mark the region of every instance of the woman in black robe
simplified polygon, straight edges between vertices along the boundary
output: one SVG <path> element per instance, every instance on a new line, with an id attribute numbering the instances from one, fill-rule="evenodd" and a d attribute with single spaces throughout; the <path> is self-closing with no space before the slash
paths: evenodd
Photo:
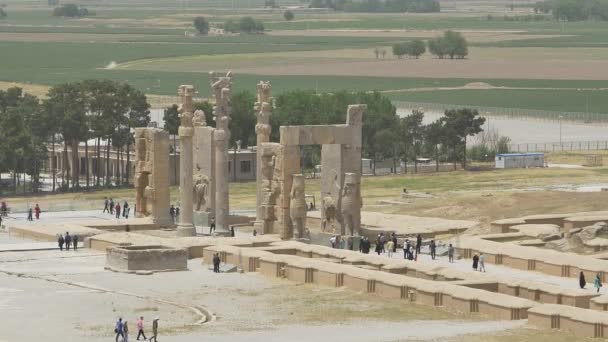
<path id="1" fill-rule="evenodd" d="M 472 266 L 475 271 L 477 270 L 478 266 L 479 257 L 476 253 L 473 257 L 473 264 Z"/>

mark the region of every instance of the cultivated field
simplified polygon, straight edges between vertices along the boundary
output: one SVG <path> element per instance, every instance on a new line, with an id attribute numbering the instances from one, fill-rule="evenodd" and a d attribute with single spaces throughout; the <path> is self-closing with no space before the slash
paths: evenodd
<path id="1" fill-rule="evenodd" d="M 404 101 L 535 109 L 608 113 L 608 23 L 504 20 L 504 16 L 524 16 L 532 13 L 530 8 L 508 9 L 508 1 L 443 3 L 443 13 L 425 14 L 385 14 L 341 13 L 325 10 L 295 9 L 296 19 L 288 23 L 282 16 L 284 9 L 263 8 L 263 0 L 166 3 L 162 0 L 130 1 L 89 1 L 85 4 L 97 15 L 80 19 L 65 19 L 50 16 L 52 9 L 36 1 L 6 1 L 8 17 L 0 22 L 0 81 L 34 85 L 48 85 L 89 78 L 104 78 L 128 82 L 150 94 L 173 96 L 178 84 L 191 83 L 198 88 L 200 96 L 208 96 L 207 71 L 232 69 L 237 76 L 235 88 L 252 90 L 259 79 L 272 80 L 275 94 L 291 89 L 306 88 L 319 91 L 352 90 L 385 90 L 393 99 Z M 469 57 L 463 61 L 438 60 L 425 53 L 419 60 L 396 60 L 390 52 L 393 44 L 414 39 L 430 39 L 449 29 L 462 31 L 471 44 Z M 207 17 L 213 26 L 248 14 L 264 22 L 268 34 L 216 37 L 185 36 L 186 31 L 193 33 L 192 19 L 200 15 Z M 377 60 L 373 54 L 376 47 L 387 51 L 386 58 Z M 461 88 L 478 81 L 488 85 L 485 89 Z M 286 1 L 281 6 L 301 6 L 297 1 Z"/>

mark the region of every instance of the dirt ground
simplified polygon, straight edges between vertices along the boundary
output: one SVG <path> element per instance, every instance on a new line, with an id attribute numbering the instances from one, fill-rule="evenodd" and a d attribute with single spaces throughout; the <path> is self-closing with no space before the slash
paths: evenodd
<path id="1" fill-rule="evenodd" d="M 458 315 L 430 307 L 408 304 L 346 290 L 295 284 L 287 281 L 273 280 L 254 274 L 215 274 L 202 265 L 200 259 L 190 260 L 188 272 L 157 273 L 148 277 L 104 271 L 105 255 L 93 251 L 81 250 L 77 252 L 46 251 L 20 253 L 0 252 L 0 304 L 3 314 L 0 339 L 32 341 L 42 338 L 50 342 L 67 340 L 106 341 L 113 337 L 113 325 L 118 316 L 130 322 L 131 339 L 134 335 L 136 317 L 144 316 L 149 337 L 151 318 L 160 317 L 159 339 L 166 341 L 232 341 L 237 340 L 260 341 L 302 341 L 319 340 L 352 341 L 433 340 L 492 333 L 521 327 L 525 322 L 507 322 L 487 321 L 478 316 Z M 199 318 L 187 307 L 197 307 L 215 316 L 212 322 L 201 325 L 195 323 Z"/>
<path id="2" fill-rule="evenodd" d="M 469 57 L 463 60 L 437 59 L 427 53 L 419 59 L 394 59 L 390 55 L 385 59 L 375 59 L 372 49 L 355 49 L 274 53 L 238 54 L 211 56 L 194 56 L 141 60 L 119 64 L 116 68 L 135 70 L 160 70 L 190 72 L 204 72 L 216 69 L 229 68 L 237 73 L 268 75 L 326 75 L 349 76 L 403 77 L 470 78 L 493 79 L 501 78 L 510 79 L 599 80 L 608 80 L 608 50 L 593 48 L 582 48 L 574 50 L 562 50 L 535 48 L 504 49 L 493 47 L 471 47 Z M 390 47 L 385 47 L 386 51 L 391 51 Z"/>
<path id="3" fill-rule="evenodd" d="M 337 29 L 333 30 L 327 29 L 313 29 L 309 30 L 274 30 L 267 33 L 268 35 L 281 36 L 295 36 L 318 37 L 383 37 L 406 38 L 434 38 L 443 35 L 444 31 L 414 30 L 398 30 L 366 29 Z M 553 35 L 531 34 L 522 35 L 527 31 L 518 31 L 498 30 L 494 31 L 468 30 L 459 30 L 466 38 L 469 43 L 485 43 L 516 40 L 538 39 L 565 36 L 567 35 Z"/>

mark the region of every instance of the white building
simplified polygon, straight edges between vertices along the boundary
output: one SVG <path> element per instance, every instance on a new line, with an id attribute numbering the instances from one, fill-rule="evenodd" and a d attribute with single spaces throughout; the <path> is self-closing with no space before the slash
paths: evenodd
<path id="1" fill-rule="evenodd" d="M 509 154 L 497 154 L 495 157 L 495 168 L 503 169 L 518 168 L 544 167 L 544 153 L 513 153 Z"/>

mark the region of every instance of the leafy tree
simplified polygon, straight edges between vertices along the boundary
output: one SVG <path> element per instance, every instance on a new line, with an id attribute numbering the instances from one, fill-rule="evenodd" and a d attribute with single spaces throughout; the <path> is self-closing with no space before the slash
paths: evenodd
<path id="1" fill-rule="evenodd" d="M 406 173 L 407 171 L 407 163 L 410 158 L 414 161 L 415 168 L 415 172 L 417 172 L 417 160 L 424 136 L 423 133 L 424 132 L 422 122 L 425 114 L 419 110 L 413 110 L 410 115 L 400 119 L 399 130 L 399 135 L 402 143 L 401 147 L 402 155 L 406 165 Z"/>
<path id="2" fill-rule="evenodd" d="M 3 10 L 5 9 L 0 8 L 0 19 L 3 19 L 7 17 L 7 13 Z"/>
<path id="3" fill-rule="evenodd" d="M 237 22 L 232 21 L 234 20 L 229 20 L 224 23 L 223 27 L 226 32 L 230 32 L 237 33 L 239 32 L 244 33 L 260 33 L 264 31 L 264 26 L 262 22 L 256 20 L 251 17 L 243 17 Z"/>
<path id="4" fill-rule="evenodd" d="M 443 36 L 433 39 L 429 40 L 428 45 L 429 51 L 434 55 L 441 59 L 448 55 L 452 60 L 455 57 L 462 59 L 468 55 L 468 44 L 466 40 L 462 34 L 458 32 L 450 31 L 446 31 Z"/>
<path id="5" fill-rule="evenodd" d="M 400 59 L 405 55 L 407 54 L 407 43 L 397 43 L 392 46 L 392 51 L 393 55 L 397 56 L 398 59 Z"/>
<path id="6" fill-rule="evenodd" d="M 290 125 L 340 124 L 345 122 L 347 107 L 351 104 L 356 103 L 367 104 L 367 109 L 363 117 L 363 123 L 362 152 L 365 157 L 375 159 L 386 157 L 391 150 L 387 150 L 385 137 L 389 135 L 386 131 L 381 134 L 382 139 L 376 139 L 377 134 L 384 130 L 389 129 L 395 130 L 398 126 L 398 118 L 396 114 L 396 109 L 389 99 L 378 92 L 363 92 L 355 93 L 344 91 L 329 93 L 317 94 L 313 91 L 307 90 L 295 90 L 282 93 L 276 97 L 275 106 L 271 120 L 272 129 L 271 138 L 274 142 L 279 140 L 279 126 Z"/>
<path id="7" fill-rule="evenodd" d="M 466 108 L 462 109 L 446 110 L 443 117 L 441 118 L 444 130 L 445 142 L 447 146 L 451 146 L 454 152 L 454 156 L 458 155 L 458 150 L 462 151 L 462 162 L 463 168 L 466 168 L 466 138 L 483 131 L 482 127 L 485 122 L 485 118 L 479 116 L 479 111 Z"/>
<path id="8" fill-rule="evenodd" d="M 256 144 L 256 136 L 255 131 L 256 119 L 252 112 L 256 99 L 255 95 L 248 91 L 238 91 L 232 95 L 231 100 L 232 110 L 230 128 L 230 145 L 235 146 L 237 140 L 241 140 L 243 146 L 252 146 Z"/>
<path id="9" fill-rule="evenodd" d="M 424 127 L 424 149 L 427 153 L 435 155 L 436 171 L 437 173 L 439 170 L 439 145 L 443 143 L 444 132 L 442 120 L 437 120 L 429 124 Z"/>
<path id="10" fill-rule="evenodd" d="M 52 116 L 60 118 L 59 126 L 59 130 L 64 140 L 64 165 L 68 165 L 68 144 L 71 148 L 72 154 L 72 163 L 70 171 L 64 168 L 67 182 L 63 185 L 69 188 L 70 180 L 71 179 L 75 188 L 79 187 L 79 166 L 78 147 L 80 142 L 87 138 L 88 132 L 85 95 L 81 84 L 75 83 L 67 83 L 54 86 L 49 90 L 47 104 L 52 112 Z"/>
<path id="11" fill-rule="evenodd" d="M 68 3 L 54 9 L 53 16 L 64 17 L 74 18 L 86 16 L 90 15 L 90 12 L 85 8 L 72 3 Z"/>
<path id="12" fill-rule="evenodd" d="M 265 0 L 264 5 L 264 7 L 271 8 L 278 8 L 278 5 L 277 5 L 275 0 Z"/>
<path id="13" fill-rule="evenodd" d="M 207 35 L 209 31 L 209 23 L 206 18 L 200 16 L 195 18 L 193 24 L 197 31 L 202 35 Z"/>
<path id="14" fill-rule="evenodd" d="M 426 52 L 426 47 L 425 43 L 421 40 L 417 39 L 408 43 L 406 47 L 406 51 L 409 56 L 414 57 L 417 59 L 423 54 Z"/>
<path id="15" fill-rule="evenodd" d="M 283 14 L 285 20 L 290 21 L 294 19 L 295 17 L 294 13 L 292 11 L 288 10 L 286 10 Z"/>
<path id="16" fill-rule="evenodd" d="M 16 194 L 17 188 L 17 173 L 26 173 L 31 176 L 33 192 L 37 192 L 39 183 L 39 173 L 44 161 L 47 157 L 47 152 L 45 144 L 47 126 L 43 118 L 43 111 L 38 98 L 23 93 L 21 89 L 16 87 L 0 92 L 0 130 L 3 136 L 0 140 L 0 172 L 11 172 L 13 176 L 13 193 Z M 24 192 L 27 190 L 24 183 Z"/>

